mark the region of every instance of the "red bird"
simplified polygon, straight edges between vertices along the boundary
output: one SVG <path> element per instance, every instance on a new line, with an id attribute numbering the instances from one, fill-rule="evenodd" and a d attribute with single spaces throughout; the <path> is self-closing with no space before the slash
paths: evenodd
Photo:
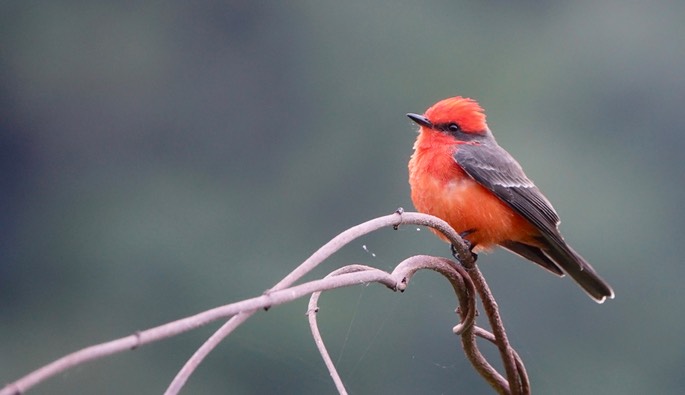
<path id="1" fill-rule="evenodd" d="M 490 249 L 498 245 L 534 262 L 558 276 L 569 275 L 599 304 L 614 296 L 613 290 L 595 271 L 592 266 L 567 244 L 558 230 L 559 217 L 549 201 L 526 175 L 517 161 L 506 151 L 498 145 L 487 125 L 484 111 L 474 99 L 454 97 L 437 102 L 422 115 L 408 113 L 408 117 L 419 125 L 420 129 L 408 167 L 412 201 L 418 211 L 436 216 L 446 221 L 467 240 L 474 252 Z"/>

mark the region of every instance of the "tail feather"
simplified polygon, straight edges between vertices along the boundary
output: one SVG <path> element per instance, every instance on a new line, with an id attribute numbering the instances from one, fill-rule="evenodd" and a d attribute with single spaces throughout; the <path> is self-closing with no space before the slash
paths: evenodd
<path id="1" fill-rule="evenodd" d="M 507 241 L 499 244 L 504 248 L 514 253 L 539 265 L 543 268 L 558 276 L 563 277 L 565 272 L 555 263 L 538 247 L 518 242 Z"/>
<path id="2" fill-rule="evenodd" d="M 610 285 L 598 275 L 592 266 L 581 256 L 565 243 L 561 245 L 554 243 L 542 248 L 546 255 L 581 286 L 589 296 L 599 303 L 603 303 L 607 298 L 614 299 L 614 292 Z"/>

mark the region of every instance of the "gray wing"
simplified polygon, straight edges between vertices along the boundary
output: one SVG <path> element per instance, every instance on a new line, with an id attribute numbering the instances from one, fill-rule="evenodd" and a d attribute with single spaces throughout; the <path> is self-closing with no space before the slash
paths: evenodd
<path id="1" fill-rule="evenodd" d="M 460 145 L 454 156 L 455 161 L 466 173 L 480 184 L 492 192 L 519 214 L 534 225 L 542 233 L 539 241 L 543 244 L 539 247 L 513 241 L 502 243 L 504 247 L 539 264 L 557 275 L 562 271 L 570 275 L 592 298 L 601 303 L 608 297 L 613 299 L 614 293 L 610 285 L 600 277 L 589 263 L 565 243 L 558 229 L 559 217 L 549 202 L 526 175 L 513 157 L 495 143 L 484 142 L 476 145 L 466 144 Z"/>
<path id="2" fill-rule="evenodd" d="M 558 230 L 559 217 L 551 204 L 528 177 L 515 159 L 506 151 L 497 144 L 483 143 L 479 144 L 464 144 L 460 145 L 454 156 L 456 162 L 470 177 L 489 190 L 506 203 L 519 214 L 538 228 L 546 239 L 560 244 L 564 243 Z"/>

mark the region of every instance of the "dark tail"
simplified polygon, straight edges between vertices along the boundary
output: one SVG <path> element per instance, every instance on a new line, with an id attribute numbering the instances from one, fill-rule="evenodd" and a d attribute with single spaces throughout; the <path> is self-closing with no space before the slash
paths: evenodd
<path id="1" fill-rule="evenodd" d="M 614 292 L 610 285 L 598 275 L 592 266 L 581 256 L 565 243 L 561 244 L 553 243 L 546 243 L 546 247 L 541 248 L 549 258 L 585 290 L 587 294 L 599 303 L 603 303 L 607 298 L 614 299 Z"/>

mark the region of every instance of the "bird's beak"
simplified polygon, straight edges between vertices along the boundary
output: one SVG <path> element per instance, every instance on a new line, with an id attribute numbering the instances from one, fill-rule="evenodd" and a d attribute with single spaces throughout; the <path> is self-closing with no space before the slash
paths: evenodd
<path id="1" fill-rule="evenodd" d="M 412 113 L 407 113 L 406 115 L 413 121 L 419 125 L 422 126 L 429 128 L 433 128 L 433 124 L 425 117 L 424 116 Z"/>

